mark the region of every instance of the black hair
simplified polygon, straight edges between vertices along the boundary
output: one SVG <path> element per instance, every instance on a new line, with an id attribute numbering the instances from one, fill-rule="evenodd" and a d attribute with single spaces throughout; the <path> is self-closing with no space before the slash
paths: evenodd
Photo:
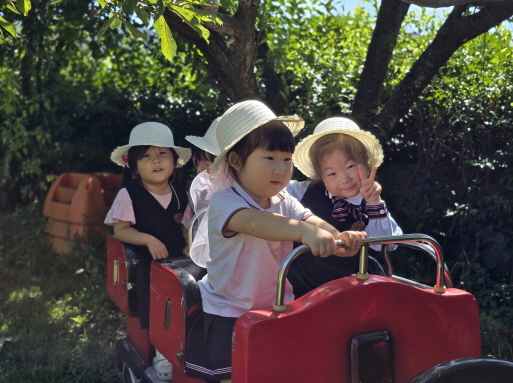
<path id="1" fill-rule="evenodd" d="M 236 153 L 238 158 L 240 169 L 244 168 L 247 158 L 258 148 L 270 151 L 274 151 L 294 153 L 295 148 L 295 144 L 293 136 L 289 128 L 283 122 L 274 120 L 255 129 L 244 137 L 230 149 L 226 155 L 226 160 L 228 164 L 229 170 L 234 179 L 238 181 L 237 171 L 229 164 L 228 159 L 232 152 Z"/>
<path id="2" fill-rule="evenodd" d="M 123 186 L 135 179 L 140 177 L 137 171 L 137 164 L 138 160 L 142 159 L 147 150 L 154 145 L 137 145 L 131 147 L 128 151 L 127 155 L 128 157 L 128 168 L 125 167 L 123 170 L 123 177 L 122 182 Z M 179 156 L 178 155 L 174 148 L 167 148 L 171 151 L 174 161 L 175 169 L 169 178 L 169 182 L 173 182 L 175 178 L 176 168 Z"/>

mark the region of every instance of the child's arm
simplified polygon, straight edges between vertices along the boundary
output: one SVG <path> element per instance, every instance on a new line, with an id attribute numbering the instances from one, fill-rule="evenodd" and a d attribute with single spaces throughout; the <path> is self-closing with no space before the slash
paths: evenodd
<path id="1" fill-rule="evenodd" d="M 331 233 L 335 239 L 339 239 L 344 241 L 345 245 L 337 249 L 333 254 L 338 256 L 345 257 L 349 257 L 357 254 L 367 236 L 367 232 L 351 231 L 346 231 L 341 233 L 334 227 L 328 223 L 316 216 L 311 216 L 306 219 L 305 222 L 314 225 Z"/>
<path id="2" fill-rule="evenodd" d="M 227 222 L 223 228 L 223 233 L 232 232 L 242 233 L 263 239 L 274 241 L 295 241 L 302 242 L 310 247 L 313 254 L 325 257 L 332 255 L 336 248 L 335 241 L 333 235 L 325 229 L 309 223 L 288 218 L 278 214 L 250 209 L 243 209 L 236 212 Z"/>
<path id="3" fill-rule="evenodd" d="M 114 224 L 114 234 L 120 241 L 134 245 L 147 246 L 154 260 L 155 259 L 162 259 L 168 257 L 168 252 L 166 246 L 159 240 L 149 234 L 140 232 L 131 226 L 131 222 L 125 221 L 120 221 Z"/>

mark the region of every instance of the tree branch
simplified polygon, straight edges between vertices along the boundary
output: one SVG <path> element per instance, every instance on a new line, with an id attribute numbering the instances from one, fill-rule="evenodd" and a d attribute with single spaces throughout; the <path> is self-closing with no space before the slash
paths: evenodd
<path id="1" fill-rule="evenodd" d="M 443 7 L 447 7 L 465 5 L 483 5 L 500 2 L 506 2 L 510 0 L 401 0 L 407 3 L 416 5 L 420 7 L 436 8 Z"/>
<path id="2" fill-rule="evenodd" d="M 478 12 L 469 16 L 463 16 L 468 7 L 464 6 L 455 7 L 444 23 L 431 43 L 414 64 L 409 72 L 391 95 L 389 99 L 380 112 L 377 118 L 377 122 L 387 133 L 393 128 L 399 118 L 405 115 L 422 92 L 438 72 L 446 63 L 457 49 L 467 42 L 488 31 L 513 15 L 513 2 L 506 3 L 496 3 L 485 6 Z"/>
<path id="3" fill-rule="evenodd" d="M 361 125 L 362 128 L 370 126 L 369 120 L 371 116 L 374 116 L 379 106 L 381 93 L 395 45 L 399 34 L 402 23 L 409 9 L 410 5 L 400 0 L 382 0 L 377 19 L 376 24 L 368 50 L 365 63 L 360 78 L 357 91 L 353 105 L 352 114 Z"/>

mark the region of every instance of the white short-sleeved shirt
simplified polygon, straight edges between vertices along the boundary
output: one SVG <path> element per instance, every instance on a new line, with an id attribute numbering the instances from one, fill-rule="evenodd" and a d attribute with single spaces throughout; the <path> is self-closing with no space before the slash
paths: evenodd
<path id="1" fill-rule="evenodd" d="M 293 243 L 289 241 L 270 241 L 239 233 L 222 233 L 223 228 L 232 216 L 240 210 L 249 208 L 278 214 L 297 220 L 303 220 L 313 215 L 310 211 L 302 206 L 297 200 L 285 191 L 271 198 L 271 205 L 269 209 L 262 209 L 238 184 L 233 187 L 213 193 L 209 209 L 208 234 L 210 250 L 210 259 L 207 263 L 207 274 L 202 280 L 198 282 L 202 297 L 204 311 L 208 313 L 228 317 L 238 317 L 249 310 L 269 308 L 274 304 L 276 293 L 276 286 L 279 269 L 282 262 L 293 249 Z M 285 303 L 293 300 L 292 288 L 287 280 L 285 292 Z"/>

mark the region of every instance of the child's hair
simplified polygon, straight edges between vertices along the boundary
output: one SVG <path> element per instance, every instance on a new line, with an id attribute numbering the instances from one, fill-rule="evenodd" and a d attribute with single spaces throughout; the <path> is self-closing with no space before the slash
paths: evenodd
<path id="1" fill-rule="evenodd" d="M 128 168 L 124 167 L 122 183 L 124 186 L 132 180 L 138 177 L 137 168 L 137 164 L 138 160 L 142 159 L 147 150 L 153 146 L 151 145 L 138 145 L 130 147 L 127 154 L 128 158 Z M 179 156 L 178 155 L 174 148 L 168 148 L 171 152 L 173 157 L 175 168 L 172 174 L 169 178 L 169 182 L 174 182 L 175 178 L 176 168 Z"/>
<path id="2" fill-rule="evenodd" d="M 215 160 L 216 156 L 208 152 L 197 147 L 193 147 L 193 154 L 195 161 L 208 161 L 212 162 Z"/>
<path id="3" fill-rule="evenodd" d="M 365 174 L 368 176 L 371 172 L 372 166 L 367 150 L 359 140 L 351 136 L 341 133 L 334 133 L 322 136 L 311 146 L 309 155 L 315 172 L 315 176 L 314 181 L 322 181 L 322 166 L 327 156 L 338 150 L 347 154 L 352 159 L 362 166 Z"/>
<path id="4" fill-rule="evenodd" d="M 238 182 L 237 170 L 230 164 L 228 160 L 232 152 L 236 153 L 238 158 L 240 169 L 244 168 L 248 158 L 255 150 L 260 148 L 265 150 L 272 151 L 288 152 L 293 153 L 295 149 L 295 144 L 293 136 L 289 128 L 283 122 L 274 120 L 255 129 L 244 137 L 230 149 L 226 155 L 226 160 L 230 174 Z"/>

